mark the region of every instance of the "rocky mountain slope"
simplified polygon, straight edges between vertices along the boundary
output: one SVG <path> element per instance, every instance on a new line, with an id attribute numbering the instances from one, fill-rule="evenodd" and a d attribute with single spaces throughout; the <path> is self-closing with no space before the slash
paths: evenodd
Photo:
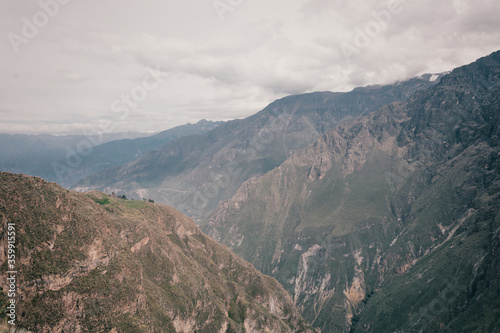
<path id="1" fill-rule="evenodd" d="M 192 220 L 171 208 L 147 202 L 116 199 L 99 192 L 83 194 L 68 191 L 53 183 L 48 183 L 38 178 L 1 172 L 0 177 L 0 220 L 2 225 L 0 235 L 0 267 L 3 273 L 16 269 L 16 327 L 36 332 L 234 332 L 313 332 L 297 311 L 290 297 L 276 280 L 260 273 L 255 268 L 200 232 Z M 9 284 L 5 278 L 0 283 L 0 321 L 6 320 Z M 15 263 L 7 263 L 7 250 L 11 237 L 15 237 Z"/>
<path id="2" fill-rule="evenodd" d="M 64 136 L 38 135 L 14 135 L 0 134 L 0 170 L 15 173 L 22 173 L 41 177 L 47 180 L 56 182 L 63 186 L 68 187 L 89 175 L 104 169 L 137 160 L 143 155 L 162 146 L 168 142 L 183 136 L 203 134 L 215 128 L 222 123 L 202 120 L 195 124 L 188 124 L 180 126 L 152 135 L 129 133 L 130 137 L 117 134 L 74 135 Z"/>
<path id="3" fill-rule="evenodd" d="M 388 105 L 366 117 L 361 117 L 327 132 L 312 145 L 296 153 L 277 168 L 261 177 L 255 177 L 245 182 L 232 198 L 222 203 L 202 227 L 204 231 L 252 263 L 260 270 L 275 277 L 292 294 L 294 302 L 305 318 L 326 332 L 499 332 L 500 325 L 500 52 L 455 70 L 430 89 L 416 93 L 405 102 Z"/>
<path id="4" fill-rule="evenodd" d="M 101 191 L 123 193 L 129 197 L 152 198 L 157 202 L 166 203 L 193 217 L 201 219 L 214 209 L 221 200 L 229 199 L 245 181 L 254 176 L 261 175 L 278 166 L 293 152 L 310 144 L 331 127 L 363 114 L 368 114 L 384 105 L 397 100 L 404 100 L 416 91 L 430 87 L 438 81 L 439 76 L 424 75 L 424 76 L 392 85 L 359 88 L 347 93 L 321 92 L 287 97 L 272 103 L 262 111 L 248 118 L 229 122 L 202 136 L 183 138 L 176 140 L 130 164 L 106 170 L 89 177 L 74 187 L 78 190 L 86 190 L 97 189 Z"/>

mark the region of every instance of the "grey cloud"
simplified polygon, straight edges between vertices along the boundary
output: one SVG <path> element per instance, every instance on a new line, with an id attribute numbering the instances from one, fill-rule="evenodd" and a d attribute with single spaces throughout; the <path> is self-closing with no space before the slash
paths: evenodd
<path id="1" fill-rule="evenodd" d="M 131 0 L 73 2 L 16 56 L 9 52 L 0 54 L 0 109 L 9 121 L 9 126 L 0 127 L 0 132 L 7 129 L 28 132 L 40 131 L 65 133 L 94 126 L 100 118 L 112 115 L 110 105 L 117 96 L 129 93 L 134 86 L 140 84 L 148 68 L 161 70 L 163 82 L 138 108 L 128 121 L 116 121 L 116 131 L 142 129 L 155 132 L 185 122 L 206 118 L 214 120 L 244 117 L 256 112 L 270 102 L 285 95 L 320 90 L 345 91 L 360 85 L 387 83 L 428 72 L 445 71 L 472 61 L 500 48 L 500 26 L 497 15 L 500 11 L 500 2 L 491 0 L 479 0 L 473 3 L 465 0 L 419 1 L 404 0 L 402 13 L 392 15 L 389 24 L 374 36 L 350 58 L 345 57 L 340 46 L 344 43 L 352 44 L 357 31 L 375 19 L 372 11 L 386 10 L 388 2 L 333 0 L 277 0 L 271 3 L 261 1 L 247 2 L 230 12 L 222 23 L 209 2 L 197 0 L 187 3 L 152 0 L 148 6 Z M 19 28 L 21 16 L 31 16 L 37 5 L 11 1 L 0 5 L 0 35 Z M 9 49 L 8 41 L 4 38 L 0 45 Z"/>

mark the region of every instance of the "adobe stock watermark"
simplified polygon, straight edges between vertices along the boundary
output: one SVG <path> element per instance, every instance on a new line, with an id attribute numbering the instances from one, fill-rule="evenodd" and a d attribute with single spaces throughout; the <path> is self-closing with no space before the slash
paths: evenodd
<path id="1" fill-rule="evenodd" d="M 232 12 L 237 8 L 243 4 L 244 0 L 214 0 L 212 4 L 218 16 L 221 21 L 224 21 L 225 17 L 226 14 Z"/>
<path id="2" fill-rule="evenodd" d="M 19 54 L 21 45 L 25 45 L 39 34 L 40 30 L 44 28 L 50 21 L 53 18 L 60 12 L 61 7 L 71 2 L 73 0 L 40 0 L 38 3 L 40 8 L 30 19 L 26 17 L 21 18 L 22 25 L 20 33 L 11 32 L 7 33 L 7 37 L 15 54 Z"/>
<path id="3" fill-rule="evenodd" d="M 438 316 L 442 314 L 451 307 L 454 302 L 467 291 L 467 286 L 458 284 L 454 279 L 453 281 L 447 283 L 446 288 L 439 293 L 438 296 L 431 301 L 428 306 L 421 310 L 416 314 L 410 317 L 410 321 L 417 321 L 411 327 L 411 332 L 420 332 L 425 331 L 426 328 L 435 321 Z"/>
<path id="4" fill-rule="evenodd" d="M 352 56 L 361 53 L 361 50 L 369 46 L 370 42 L 379 35 L 385 31 L 386 31 L 392 20 L 393 16 L 401 14 L 403 11 L 405 3 L 412 2 L 415 0 L 389 0 L 386 4 L 386 8 L 376 11 L 371 11 L 372 20 L 366 23 L 364 27 L 356 27 L 352 43 L 343 42 L 340 44 L 340 48 L 346 59 L 350 60 Z"/>
<path id="5" fill-rule="evenodd" d="M 412 164 L 405 160 L 401 158 L 396 165 L 396 172 L 386 171 L 384 174 L 387 183 L 391 192 L 396 191 L 400 186 L 404 184 L 407 180 L 417 169 L 423 165 L 422 161 L 418 161 Z"/>
<path id="6" fill-rule="evenodd" d="M 17 309 L 16 299 L 18 275 L 16 263 L 16 224 L 10 221 L 7 228 L 8 244 L 8 252 L 7 250 L 8 257 L 7 274 L 8 296 L 8 300 L 6 308 L 6 314 L 8 318 L 8 324 L 12 326 L 16 326 L 16 307 Z"/>
<path id="7" fill-rule="evenodd" d="M 219 194 L 221 190 L 228 188 L 231 184 L 244 170 L 242 163 L 249 163 L 254 160 L 258 153 L 264 151 L 267 145 L 276 140 L 276 135 L 280 132 L 284 132 L 289 125 L 293 118 L 292 114 L 284 114 L 274 120 L 269 131 L 258 134 L 251 139 L 249 143 L 249 148 L 243 153 L 241 161 L 234 160 L 227 162 L 224 168 L 217 173 L 212 173 L 209 180 L 199 189 L 192 193 L 193 195 L 184 202 L 176 206 L 177 209 L 185 214 L 201 214 L 212 198 L 214 198 Z M 168 192 L 168 189 L 159 189 L 158 192 Z M 168 202 L 166 197 L 160 193 L 161 197 Z M 190 203 L 190 198 L 192 199 Z"/>
<path id="8" fill-rule="evenodd" d="M 394 172 L 392 171 L 388 171 L 384 172 L 385 178 L 391 192 L 394 192 L 400 188 L 411 176 L 425 165 L 429 161 L 437 157 L 437 155 L 444 153 L 449 146 L 449 144 L 444 138 L 438 137 L 433 137 L 432 135 L 426 139 L 428 140 L 420 140 L 415 147 L 415 151 L 412 152 L 413 157 L 409 159 L 402 158 L 397 161 Z M 454 120 L 450 118 L 445 118 L 444 121 L 449 124 L 454 125 Z"/>
<path id="9" fill-rule="evenodd" d="M 52 168 L 61 184 L 64 180 L 64 177 L 69 174 L 82 163 L 84 158 L 90 155 L 95 147 L 103 143 L 103 134 L 112 132 L 115 126 L 113 120 L 107 118 L 101 120 L 97 130 L 86 134 L 87 139 L 81 141 L 77 144 L 75 149 L 70 146 L 66 147 L 66 153 L 65 163 L 55 162 L 52 163 Z M 142 82 L 131 89 L 128 93 L 124 93 L 113 100 L 110 106 L 110 110 L 115 113 L 119 121 L 124 121 L 130 116 L 130 112 L 138 109 L 140 103 L 146 100 L 150 92 L 158 88 L 163 81 L 161 71 L 157 66 L 155 70 L 147 68 L 147 73 L 143 78 Z"/>

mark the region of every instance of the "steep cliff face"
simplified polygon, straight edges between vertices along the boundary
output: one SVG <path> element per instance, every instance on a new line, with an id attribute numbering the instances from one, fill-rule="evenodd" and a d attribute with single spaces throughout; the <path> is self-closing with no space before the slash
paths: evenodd
<path id="1" fill-rule="evenodd" d="M 130 196 L 153 198 L 157 202 L 166 203 L 193 217 L 201 219 L 216 208 L 219 202 L 231 198 L 243 182 L 254 176 L 259 176 L 278 166 L 294 152 L 312 143 L 327 130 L 338 124 L 363 114 L 368 114 L 384 105 L 397 100 L 405 100 L 417 90 L 428 88 L 436 83 L 428 75 L 392 85 L 359 88 L 347 93 L 321 92 L 287 97 L 272 103 L 262 111 L 246 119 L 231 121 L 204 135 L 176 140 L 153 152 L 133 163 L 98 173 L 81 182 L 74 188 L 83 190 L 96 189 L 107 191 L 123 192 Z"/>
<path id="2" fill-rule="evenodd" d="M 499 137 L 500 97 L 500 53 L 497 52 L 472 64 L 455 70 L 434 87 L 414 95 L 406 102 L 390 104 L 367 117 L 362 117 L 328 132 L 312 145 L 296 153 L 277 168 L 261 177 L 248 180 L 231 199 L 221 203 L 201 229 L 251 262 L 260 270 L 277 278 L 293 296 L 294 302 L 305 318 L 325 332 L 386 332 L 453 331 L 466 326 L 468 331 L 493 331 L 499 328 L 499 282 L 498 249 L 500 226 L 500 141 Z"/>
<path id="3" fill-rule="evenodd" d="M 17 326 L 35 332 L 276 332 L 312 332 L 310 327 L 298 313 L 290 297 L 277 281 L 258 272 L 255 268 L 200 232 L 192 220 L 171 208 L 141 201 L 130 201 L 113 198 L 98 192 L 79 194 L 34 177 L 0 173 L 0 219 L 2 223 L 0 265 L 2 271 L 7 272 L 7 232 L 9 223 L 15 226 L 17 286 L 16 301 Z M 6 316 L 8 282 L 3 278 L 0 282 L 0 301 L 2 322 Z"/>

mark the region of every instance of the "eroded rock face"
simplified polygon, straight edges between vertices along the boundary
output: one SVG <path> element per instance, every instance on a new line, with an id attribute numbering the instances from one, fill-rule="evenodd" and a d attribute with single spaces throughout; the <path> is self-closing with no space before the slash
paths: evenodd
<path id="1" fill-rule="evenodd" d="M 455 70 L 434 87 L 414 95 L 406 102 L 388 105 L 366 117 L 361 117 L 327 132 L 311 146 L 297 152 L 274 170 L 244 184 L 234 197 L 222 203 L 201 228 L 261 270 L 277 278 L 290 293 L 303 316 L 326 332 L 365 332 L 461 330 L 460 325 L 466 325 L 471 332 L 483 326 L 493 330 L 498 306 L 489 306 L 488 302 L 497 303 L 499 280 L 491 277 L 492 272 L 498 272 L 498 255 L 500 172 L 500 53 L 497 52 L 472 64 Z M 442 293 L 451 295 L 446 303 L 438 297 Z M 489 278 L 479 277 L 477 271 L 489 272 Z M 436 313 L 430 310 L 436 303 L 443 308 Z"/>
<path id="2" fill-rule="evenodd" d="M 192 332 L 196 331 L 231 332 L 314 332 L 298 313 L 290 297 L 277 281 L 258 272 L 255 268 L 200 232 L 192 220 L 171 208 L 142 201 L 130 201 L 114 198 L 98 192 L 79 194 L 34 177 L 0 173 L 0 218 L 4 231 L 8 223 L 16 223 L 17 242 L 18 295 L 17 300 L 18 326 L 34 332 Z M 6 281 L 2 280 L 1 302 L 6 302 Z M 2 253 L 0 267 L 6 271 L 6 255 Z M 5 244 L 6 234 L 1 233 L 0 243 Z"/>

